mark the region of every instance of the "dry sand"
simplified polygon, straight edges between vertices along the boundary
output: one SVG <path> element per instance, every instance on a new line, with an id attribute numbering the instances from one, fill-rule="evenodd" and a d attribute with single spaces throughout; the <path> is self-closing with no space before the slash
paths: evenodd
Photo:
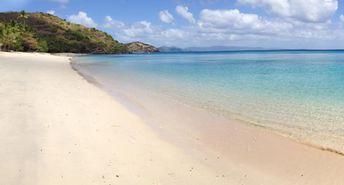
<path id="1" fill-rule="evenodd" d="M 0 53 L 0 185 L 50 185 L 54 184 L 75 185 L 102 184 L 137 185 L 183 185 L 258 184 L 264 185 L 279 184 L 344 184 L 344 178 L 341 174 L 344 170 L 344 158 L 336 154 L 315 149 L 298 144 L 276 135 L 241 126 L 234 127 L 236 131 L 228 130 L 228 144 L 233 148 L 226 150 L 228 158 L 212 158 L 218 154 L 207 149 L 199 150 L 199 154 L 209 154 L 209 161 L 200 160 L 199 155 L 194 156 L 179 147 L 163 139 L 157 134 L 136 115 L 131 112 L 104 92 L 88 82 L 71 69 L 68 57 L 38 54 L 16 53 Z M 267 169 L 263 166 L 270 158 L 272 162 Z M 274 169 L 278 172 L 290 172 L 285 174 L 273 173 Z M 214 168 L 215 163 L 220 165 Z"/>

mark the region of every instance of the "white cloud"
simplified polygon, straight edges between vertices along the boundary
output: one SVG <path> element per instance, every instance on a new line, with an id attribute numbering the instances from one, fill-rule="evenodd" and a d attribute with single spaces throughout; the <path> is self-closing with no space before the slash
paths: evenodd
<path id="1" fill-rule="evenodd" d="M 87 27 L 96 27 L 97 25 L 93 20 L 92 18 L 88 17 L 87 13 L 82 11 L 79 11 L 78 14 L 69 16 L 68 19 L 68 21 L 86 26 Z"/>
<path id="2" fill-rule="evenodd" d="M 176 8 L 176 12 L 181 16 L 187 20 L 187 21 L 191 23 L 195 23 L 196 22 L 194 18 L 192 13 L 190 12 L 189 11 L 188 7 L 184 6 L 177 6 Z"/>
<path id="3" fill-rule="evenodd" d="M 145 36 L 147 34 L 151 34 L 153 33 L 153 29 L 151 23 L 147 21 L 140 21 L 131 25 L 124 29 L 123 30 L 123 31 L 127 37 L 133 38 L 142 37 L 140 36 Z"/>
<path id="4" fill-rule="evenodd" d="M 213 10 L 205 9 L 201 11 L 199 25 L 202 27 L 207 28 L 228 29 L 230 28 L 235 29 L 244 29 L 257 30 L 261 29 L 264 25 L 264 22 L 255 14 L 244 14 L 240 12 L 240 11 L 236 9 L 228 10 Z"/>
<path id="5" fill-rule="evenodd" d="M 291 23 L 275 21 L 267 20 L 255 14 L 249 14 L 241 13 L 238 9 L 220 10 L 215 10 L 203 9 L 200 14 L 200 19 L 198 22 L 200 29 L 205 32 L 229 33 L 234 34 L 232 33 L 239 34 L 275 34 L 287 31 L 292 29 L 294 27 Z"/>
<path id="6" fill-rule="evenodd" d="M 164 10 L 159 12 L 159 17 L 161 21 L 165 23 L 169 23 L 173 22 L 174 18 L 173 15 L 170 14 L 168 10 Z"/>
<path id="7" fill-rule="evenodd" d="M 147 21 L 140 21 L 132 23 L 126 23 L 113 19 L 109 16 L 106 17 L 104 26 L 109 29 L 115 34 L 115 38 L 123 42 L 129 42 L 138 40 L 153 44 L 157 46 L 166 45 L 172 45 L 181 47 L 186 46 L 190 46 L 229 45 L 238 45 L 287 48 L 317 47 L 323 43 L 330 43 L 334 40 L 344 40 L 344 34 L 340 26 L 329 21 L 323 22 L 304 22 L 292 19 L 288 17 L 277 16 L 273 17 L 266 17 L 250 13 L 244 13 L 237 9 L 204 9 L 200 11 L 198 20 L 194 19 L 192 14 L 192 24 L 181 26 L 173 24 L 173 28 L 168 28 L 153 24 Z M 344 20 L 344 14 L 340 19 Z M 187 13 L 189 11 L 184 7 Z"/>
<path id="8" fill-rule="evenodd" d="M 112 20 L 114 19 L 110 16 L 106 16 L 105 18 L 105 22 L 104 27 L 107 28 L 119 28 L 117 29 L 124 28 L 126 26 L 125 23 L 122 22 L 117 20 Z"/>
<path id="9" fill-rule="evenodd" d="M 165 40 L 167 39 L 171 39 L 173 40 L 178 39 L 182 39 L 186 37 L 188 33 L 187 34 L 184 30 L 178 29 L 169 29 L 162 31 L 161 34 L 164 38 L 165 36 Z"/>
<path id="10" fill-rule="evenodd" d="M 142 21 L 136 22 L 132 24 L 127 24 L 123 22 L 118 20 L 114 20 L 112 17 L 108 16 L 105 17 L 105 22 L 104 27 L 113 29 L 116 31 L 118 37 L 120 37 L 125 40 L 135 39 L 138 38 L 147 36 L 152 34 L 154 29 L 151 23 L 147 21 Z"/>
<path id="11" fill-rule="evenodd" d="M 256 14 L 249 14 L 243 13 L 236 9 L 218 10 L 203 9 L 200 14 L 200 20 L 198 21 L 199 29 L 197 35 L 203 35 L 202 39 L 210 38 L 214 40 L 223 41 L 234 41 L 238 40 L 243 41 L 254 41 L 273 42 L 277 43 L 284 42 L 289 42 L 292 44 L 299 42 L 300 43 L 320 41 L 328 41 L 336 39 L 344 39 L 343 34 L 340 34 L 331 22 L 304 22 L 291 20 L 278 17 L 270 18 L 263 17 Z M 296 47 L 300 47 L 297 44 Z"/>
<path id="12" fill-rule="evenodd" d="M 113 21 L 112 17 L 110 16 L 106 16 L 105 19 L 106 22 L 109 22 Z"/>
<path id="13" fill-rule="evenodd" d="M 55 11 L 53 10 L 48 10 L 47 13 L 53 15 L 55 14 Z"/>
<path id="14" fill-rule="evenodd" d="M 342 13 L 339 17 L 340 21 L 343 22 L 344 22 L 344 15 Z"/>
<path id="15" fill-rule="evenodd" d="M 108 29 L 112 29 L 112 33 L 114 33 L 114 37 L 122 42 L 142 41 L 153 44 L 160 43 L 156 46 L 174 44 L 177 42 L 183 42 L 187 39 L 191 38 L 188 31 L 189 30 L 174 28 L 167 29 L 152 25 L 153 24 L 145 20 L 132 23 L 125 23 L 121 21 L 112 19 L 110 16 L 105 17 L 105 22 L 104 26 Z"/>
<path id="16" fill-rule="evenodd" d="M 282 17 L 289 18 L 299 21 L 306 22 L 325 22 L 329 20 L 338 8 L 338 0 L 237 0 L 238 4 L 249 5 L 255 7 L 260 6 L 266 8 L 270 12 L 274 14 Z"/>

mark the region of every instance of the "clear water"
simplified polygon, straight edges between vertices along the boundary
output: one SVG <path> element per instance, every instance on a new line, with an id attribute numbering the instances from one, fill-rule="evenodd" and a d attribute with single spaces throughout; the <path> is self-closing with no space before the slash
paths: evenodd
<path id="1" fill-rule="evenodd" d="M 191 105 L 198 106 L 223 115 L 249 122 L 253 124 L 269 128 L 304 142 L 342 152 L 344 152 L 344 51 L 251 51 L 249 52 L 224 52 L 153 54 L 125 55 L 95 55 L 79 57 L 76 62 L 76 67 L 87 72 L 89 76 L 112 79 L 133 86 L 165 94 Z"/>

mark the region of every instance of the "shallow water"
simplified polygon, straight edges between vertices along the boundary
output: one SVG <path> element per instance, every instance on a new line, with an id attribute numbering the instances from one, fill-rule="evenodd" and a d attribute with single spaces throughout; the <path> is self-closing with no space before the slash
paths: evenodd
<path id="1" fill-rule="evenodd" d="M 249 52 L 224 52 L 153 54 L 125 55 L 94 55 L 78 57 L 75 62 L 75 67 L 89 76 L 93 77 L 108 89 L 129 86 L 165 95 L 189 105 L 200 107 L 215 113 L 249 122 L 253 124 L 269 128 L 304 142 L 339 151 L 344 152 L 344 51 L 251 51 Z"/>

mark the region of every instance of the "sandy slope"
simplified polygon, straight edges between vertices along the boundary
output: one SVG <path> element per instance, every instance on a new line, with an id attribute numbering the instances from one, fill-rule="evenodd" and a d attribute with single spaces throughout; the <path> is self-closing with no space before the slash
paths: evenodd
<path id="1" fill-rule="evenodd" d="M 106 184 L 132 185 L 136 184 L 147 185 L 191 185 L 244 184 L 308 184 L 314 184 L 317 180 L 317 176 L 311 177 L 307 180 L 300 178 L 288 182 L 288 176 L 275 175 L 261 171 L 258 163 L 253 167 L 248 167 L 239 161 L 224 161 L 224 165 L 217 169 L 212 167 L 160 138 L 137 116 L 129 111 L 101 90 L 89 83 L 71 69 L 68 58 L 48 55 L 15 53 L 0 53 L 0 185 L 49 185 L 56 184 L 73 185 Z M 291 169 L 296 168 L 298 164 L 306 169 L 313 162 L 324 166 L 324 170 L 318 169 L 317 173 L 325 173 L 327 169 L 335 170 L 327 177 L 334 182 L 338 181 L 344 165 L 333 166 L 340 158 L 331 154 L 311 155 L 309 151 L 316 153 L 315 150 L 305 150 L 301 148 L 292 162 L 292 166 L 288 165 L 288 158 L 281 162 L 282 168 L 285 166 Z M 284 143 L 269 137 L 273 141 L 268 143 L 276 146 Z M 273 149 L 264 154 L 275 160 L 274 154 Z M 246 145 L 249 141 L 244 139 L 236 145 Z M 304 156 L 312 156 L 311 160 L 305 161 Z M 320 161 L 316 161 L 317 156 L 324 156 Z M 251 160 L 259 161 L 259 154 L 256 159 Z M 284 159 L 282 155 L 276 159 Z M 295 161 L 300 157 L 299 163 Z M 303 152 L 309 153 L 303 156 Z"/>

